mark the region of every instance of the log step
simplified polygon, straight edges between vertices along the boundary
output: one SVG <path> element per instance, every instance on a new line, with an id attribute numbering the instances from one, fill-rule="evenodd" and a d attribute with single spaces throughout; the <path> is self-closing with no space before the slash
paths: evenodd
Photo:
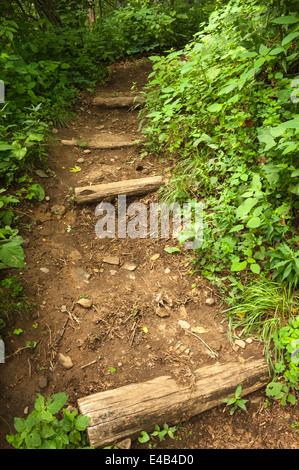
<path id="1" fill-rule="evenodd" d="M 109 97 L 97 96 L 93 99 L 92 103 L 95 107 L 96 106 L 104 108 L 129 108 L 134 106 L 138 106 L 144 102 L 145 101 L 143 97 L 139 96 L 125 96 Z"/>
<path id="2" fill-rule="evenodd" d="M 80 413 L 91 418 L 87 431 L 90 445 L 95 448 L 100 448 L 127 437 L 136 438 L 143 431 L 151 432 L 156 424 L 161 425 L 165 422 L 173 425 L 188 419 L 222 403 L 222 399 L 233 396 L 238 385 L 242 384 L 242 397 L 263 387 L 268 383 L 268 369 L 265 359 L 250 358 L 244 363 L 235 362 L 219 363 L 202 367 L 194 372 L 195 380 L 191 387 L 186 385 L 178 385 L 175 380 L 168 376 L 159 377 L 143 383 L 127 385 L 116 389 L 98 393 L 79 399 L 78 404 Z"/>
<path id="3" fill-rule="evenodd" d="M 113 196 L 124 195 L 128 196 L 143 195 L 155 191 L 160 188 L 163 182 L 163 178 L 159 175 L 154 177 L 150 177 L 138 179 L 127 180 L 109 183 L 79 187 L 75 188 L 75 194 L 77 203 L 86 203 L 96 201 L 106 197 Z"/>
<path id="4" fill-rule="evenodd" d="M 134 138 L 136 141 L 136 137 L 130 136 L 124 136 L 116 134 L 106 134 L 102 134 L 96 135 L 87 139 L 86 142 L 84 139 L 84 147 L 88 148 L 101 149 L 114 149 L 126 147 L 130 147 L 134 145 Z M 61 144 L 69 146 L 80 146 L 78 139 L 74 139 L 66 140 L 61 140 Z"/>

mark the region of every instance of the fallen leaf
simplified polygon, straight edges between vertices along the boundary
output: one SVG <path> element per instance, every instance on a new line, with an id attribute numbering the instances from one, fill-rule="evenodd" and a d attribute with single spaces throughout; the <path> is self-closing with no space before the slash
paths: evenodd
<path id="1" fill-rule="evenodd" d="M 160 256 L 160 254 L 157 254 L 153 255 L 150 259 L 150 260 L 154 261 L 158 259 Z"/>
<path id="2" fill-rule="evenodd" d="M 144 333 L 148 333 L 148 328 L 147 327 L 143 327 L 143 331 Z"/>
<path id="3" fill-rule="evenodd" d="M 70 172 L 77 172 L 81 171 L 81 168 L 76 165 L 75 166 L 75 167 L 70 169 Z"/>
<path id="4" fill-rule="evenodd" d="M 204 328 L 200 326 L 196 326 L 194 327 L 193 328 L 192 326 L 191 331 L 198 334 L 206 333 L 209 331 Z"/>

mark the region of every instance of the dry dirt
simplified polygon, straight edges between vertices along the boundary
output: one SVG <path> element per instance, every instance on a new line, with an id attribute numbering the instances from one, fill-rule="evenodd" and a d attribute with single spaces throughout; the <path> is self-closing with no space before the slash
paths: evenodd
<path id="1" fill-rule="evenodd" d="M 74 138 L 83 142 L 96 133 L 110 133 L 138 137 L 138 111 L 125 109 L 100 109 L 91 104 L 92 96 L 83 95 L 76 119 L 67 127 L 59 129 L 49 144 L 47 162 L 51 172 L 48 178 L 34 177 L 46 190 L 47 200 L 22 208 L 21 222 L 27 266 L 20 274 L 25 293 L 33 307 L 31 312 L 20 317 L 11 318 L 4 332 L 7 360 L 1 365 L 0 416 L 0 448 L 10 448 L 4 436 L 13 428 L 13 420 L 15 416 L 25 417 L 24 411 L 33 410 L 36 392 L 50 397 L 53 393 L 66 392 L 69 396 L 68 404 L 76 407 L 78 398 L 94 393 L 168 374 L 179 380 L 188 380 L 193 370 L 204 364 L 214 363 L 215 359 L 208 348 L 194 337 L 187 335 L 178 323 L 180 319 L 206 330 L 203 336 L 206 342 L 218 355 L 217 360 L 244 360 L 251 355 L 262 356 L 262 345 L 255 341 L 244 349 L 232 346 L 228 339 L 226 327 L 218 314 L 223 308 L 218 293 L 201 277 L 191 275 L 192 264 L 187 259 L 188 253 L 167 254 L 164 247 L 174 245 L 173 240 L 139 239 L 98 239 L 95 234 L 95 226 L 98 218 L 95 214 L 96 203 L 80 206 L 72 199 L 74 188 L 91 183 L 109 182 L 146 176 L 169 175 L 173 162 L 148 155 L 144 156 L 142 146 L 112 150 L 101 150 L 61 145 L 60 140 Z M 298 433 L 290 425 L 298 420 L 298 409 L 288 406 L 284 408 L 275 402 L 264 406 L 266 393 L 262 390 L 249 396 L 248 413 L 238 410 L 232 417 L 223 405 L 206 412 L 182 424 L 174 440 L 168 438 L 163 442 L 153 438 L 150 443 L 158 448 L 205 449 L 257 448 L 262 449 L 298 448 Z M 145 60 L 121 63 L 111 67 L 111 77 L 105 85 L 98 87 L 97 94 L 112 96 L 130 92 L 133 82 L 141 90 L 150 72 L 150 64 Z M 57 361 L 59 353 L 69 356 L 74 364 L 72 368 L 66 369 Z M 158 194 L 154 193 L 137 199 L 145 204 L 158 201 Z M 74 302 L 84 298 L 90 299 L 93 307 L 86 309 Z M 105 256 L 119 257 L 119 266 L 102 262 Z M 27 341 L 37 341 L 34 349 L 22 349 Z M 23 334 L 7 336 L 14 328 L 22 328 Z M 149 447 L 136 441 L 131 444 L 134 449 Z M 124 269 L 125 262 L 137 267 L 132 271 Z M 206 303 L 206 298 L 213 298 L 214 304 L 210 307 Z M 76 166 L 82 169 L 77 172 L 69 171 Z M 157 311 L 168 316 L 157 316 Z"/>

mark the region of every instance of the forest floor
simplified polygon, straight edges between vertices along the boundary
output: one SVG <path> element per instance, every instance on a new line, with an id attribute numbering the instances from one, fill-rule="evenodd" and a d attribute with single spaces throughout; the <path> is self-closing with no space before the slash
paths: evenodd
<path id="1" fill-rule="evenodd" d="M 217 291 L 202 278 L 191 274 L 192 264 L 187 258 L 187 252 L 170 254 L 163 249 L 174 244 L 173 240 L 159 239 L 98 239 L 95 233 L 96 222 L 99 218 L 95 213 L 96 203 L 80 205 L 72 199 L 74 187 L 158 175 L 168 177 L 175 162 L 145 154 L 142 145 L 127 148 L 101 150 L 61 144 L 62 139 L 75 139 L 83 142 L 96 133 L 108 133 L 138 137 L 138 110 L 118 109 L 104 109 L 94 106 L 90 95 L 83 95 L 73 123 L 54 132 L 47 151 L 48 178 L 34 176 L 36 181 L 44 186 L 47 198 L 42 202 L 22 207 L 23 214 L 20 220 L 27 266 L 21 273 L 24 292 L 33 307 L 30 313 L 11 318 L 3 334 L 6 339 L 6 363 L 0 365 L 0 448 L 11 448 L 4 437 L 13 430 L 13 417 L 24 417 L 32 411 L 37 393 L 47 396 L 61 392 L 69 394 L 68 404 L 76 408 L 78 399 L 91 394 L 133 383 L 143 382 L 161 375 L 170 375 L 179 380 L 188 380 L 193 371 L 201 365 L 213 364 L 215 360 L 208 348 L 194 337 L 187 334 L 177 321 L 182 320 L 206 330 L 204 337 L 207 344 L 221 356 L 221 361 L 232 360 L 243 362 L 250 356 L 262 356 L 264 346 L 255 340 L 243 349 L 229 342 L 226 325 L 218 313 L 225 308 Z M 298 407 L 282 406 L 266 399 L 264 389 L 248 396 L 247 411 L 238 410 L 231 416 L 225 405 L 216 407 L 181 424 L 173 439 L 162 441 L 152 438 L 150 444 L 158 449 L 298 449 L 298 434 L 291 424 L 299 420 Z M 96 95 L 115 96 L 123 93 L 130 94 L 133 84 L 141 91 L 151 70 L 149 62 L 145 59 L 115 64 L 110 67 L 110 79 L 96 90 Z M 158 192 L 137 198 L 145 204 L 158 201 Z M 59 353 L 70 358 L 73 365 L 68 369 L 59 359 Z M 87 309 L 75 303 L 84 298 L 91 300 L 92 306 Z M 117 265 L 104 262 L 106 256 L 118 258 Z M 144 444 L 134 441 L 131 448 L 148 448 L 148 443 Z M 24 331 L 20 335 L 7 336 L 8 332 L 20 328 Z M 35 349 L 24 348 L 26 341 L 37 342 Z M 158 316 L 157 311 L 158 306 L 166 315 Z M 206 303 L 208 298 L 213 298 L 213 306 Z"/>

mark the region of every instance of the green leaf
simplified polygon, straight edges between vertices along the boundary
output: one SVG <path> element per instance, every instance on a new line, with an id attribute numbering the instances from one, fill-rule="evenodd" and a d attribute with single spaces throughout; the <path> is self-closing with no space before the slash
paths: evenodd
<path id="1" fill-rule="evenodd" d="M 76 418 L 75 423 L 75 428 L 79 431 L 84 431 L 88 425 L 89 422 L 91 418 L 87 416 L 84 416 L 80 415 Z"/>
<path id="2" fill-rule="evenodd" d="M 177 247 L 165 247 L 164 250 L 165 251 L 168 253 L 172 254 L 173 253 L 182 251 Z"/>
<path id="3" fill-rule="evenodd" d="M 149 441 L 150 439 L 150 438 L 147 432 L 145 431 L 141 431 L 141 436 L 143 437 L 139 437 L 138 440 L 140 443 L 144 443 Z"/>
<path id="4" fill-rule="evenodd" d="M 274 23 L 279 24 L 293 24 L 299 22 L 299 18 L 294 16 L 282 16 L 277 18 L 271 21 Z"/>
<path id="5" fill-rule="evenodd" d="M 256 263 L 252 263 L 251 265 L 250 263 L 250 268 L 253 273 L 255 274 L 259 274 L 260 272 L 260 266 Z"/>
<path id="6" fill-rule="evenodd" d="M 247 265 L 247 261 L 246 260 L 242 262 L 233 262 L 231 266 L 231 271 L 233 272 L 237 272 L 241 271 L 245 269 Z"/>
<path id="7" fill-rule="evenodd" d="M 19 243 L 15 241 L 9 241 L 0 247 L 0 259 L 5 265 L 16 268 L 25 266 L 24 259 L 25 255 L 23 250 Z"/>
<path id="8" fill-rule="evenodd" d="M 280 46 L 275 48 L 269 52 L 269 55 L 277 55 L 282 52 L 286 52 L 284 48 Z M 277 77 L 275 76 L 275 78 L 279 78 Z"/>
<path id="9" fill-rule="evenodd" d="M 282 46 L 283 46 L 287 44 L 297 37 L 299 36 L 299 32 L 295 32 L 288 34 L 284 39 L 283 37 L 282 44 L 281 42 Z"/>
<path id="10" fill-rule="evenodd" d="M 256 228 L 260 226 L 261 224 L 261 219 L 258 217 L 253 217 L 247 222 L 246 226 L 249 228 Z"/>
<path id="11" fill-rule="evenodd" d="M 37 398 L 35 402 L 35 410 L 40 411 L 44 409 L 45 409 L 45 405 L 44 398 L 42 395 L 39 394 L 38 393 Z"/>
<path id="12" fill-rule="evenodd" d="M 65 404 L 68 398 L 68 395 L 64 393 L 53 394 L 50 400 L 52 401 L 48 403 L 47 404 L 47 409 L 50 413 L 55 414 L 59 412 L 60 410 Z"/>
<path id="13" fill-rule="evenodd" d="M 213 104 L 207 107 L 207 111 L 211 112 L 212 113 L 216 113 L 220 111 L 223 105 L 218 103 L 213 103 Z"/>

